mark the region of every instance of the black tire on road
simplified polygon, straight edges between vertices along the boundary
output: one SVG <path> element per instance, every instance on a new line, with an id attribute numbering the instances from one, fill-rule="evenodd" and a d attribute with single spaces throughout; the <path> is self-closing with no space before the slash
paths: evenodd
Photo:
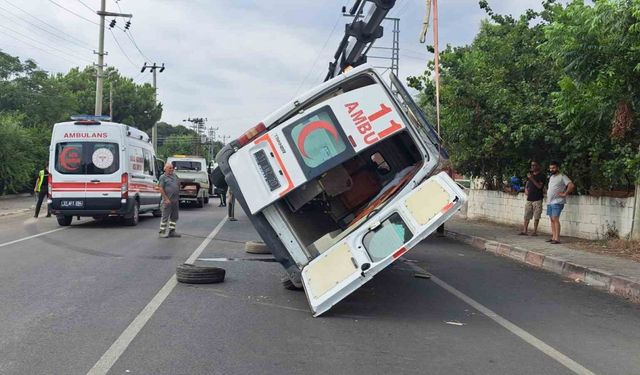
<path id="1" fill-rule="evenodd" d="M 303 290 L 303 288 L 294 284 L 292 280 L 290 279 L 288 275 L 284 275 L 281 279 L 281 283 L 284 288 L 288 290 L 292 290 L 297 291 Z"/>
<path id="2" fill-rule="evenodd" d="M 133 205 L 131 217 L 127 218 L 124 219 L 124 224 L 128 226 L 135 226 L 138 224 L 139 220 L 139 205 L 137 202 Z"/>
<path id="3" fill-rule="evenodd" d="M 196 203 L 196 207 L 201 208 L 205 207 L 204 206 L 204 199 L 201 195 L 199 198 L 198 196 Z"/>
<path id="4" fill-rule="evenodd" d="M 247 253 L 256 254 L 271 254 L 271 250 L 267 247 L 265 243 L 260 241 L 247 241 L 245 244 L 245 250 Z"/>
<path id="5" fill-rule="evenodd" d="M 209 202 L 209 196 L 205 196 L 204 199 L 204 204 L 208 204 Z"/>
<path id="6" fill-rule="evenodd" d="M 176 277 L 178 282 L 190 284 L 206 284 L 223 282 L 225 277 L 226 270 L 218 267 L 211 267 L 199 266 L 183 263 L 176 268 Z"/>
<path id="7" fill-rule="evenodd" d="M 71 224 L 73 217 L 68 215 L 57 215 L 56 217 L 59 225 L 62 226 L 68 226 Z"/>

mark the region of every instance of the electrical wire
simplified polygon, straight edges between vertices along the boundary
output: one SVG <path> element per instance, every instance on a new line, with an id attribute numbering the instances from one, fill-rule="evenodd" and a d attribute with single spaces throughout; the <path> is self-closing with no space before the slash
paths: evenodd
<path id="1" fill-rule="evenodd" d="M 117 27 L 125 33 L 142 58 L 146 61 L 153 61 L 152 59 L 148 58 L 140 48 L 136 42 L 130 29 L 126 29 L 116 26 Z M 120 5 L 118 0 L 114 0 L 115 3 L 118 8 L 119 12 L 123 13 L 122 12 L 122 9 Z"/>
<path id="2" fill-rule="evenodd" d="M 92 61 L 72 54 L 68 53 L 68 51 L 64 51 L 37 40 L 29 36 L 14 30 L 4 25 L 0 25 L 0 28 L 2 28 L 12 32 L 13 33 L 19 35 L 32 41 L 46 46 L 52 50 L 54 50 L 64 54 L 87 62 L 92 63 Z M 10 34 L 6 34 L 4 35 L 8 35 Z M 16 39 L 16 37 L 13 38 Z"/>
<path id="3" fill-rule="evenodd" d="M 1 35 L 5 35 L 19 41 L 24 44 L 28 46 L 46 53 L 54 57 L 56 57 L 62 59 L 75 65 L 77 64 L 77 61 L 72 60 L 67 58 L 66 57 L 55 54 L 40 47 L 34 45 L 24 40 L 12 35 L 4 33 Z"/>
<path id="4" fill-rule="evenodd" d="M 85 46 L 73 41 L 66 39 L 43 28 L 37 25 L 27 21 L 23 18 L 14 14 L 1 6 L 0 5 L 0 10 L 7 12 L 12 15 L 45 32 L 51 35 L 68 43 L 71 43 L 85 50 L 86 48 Z M 12 19 L 8 18 L 5 17 L 5 20 L 10 22 L 24 29 L 24 25 L 21 24 Z M 88 50 L 91 51 L 91 49 Z M 1 12 L 0 15 L 2 14 Z"/>
<path id="5" fill-rule="evenodd" d="M 112 36 L 118 48 L 129 62 L 129 63 L 137 69 L 139 68 L 139 65 L 134 63 L 128 55 L 121 46 L 112 30 L 110 29 L 109 28 L 110 33 Z"/>
<path id="6" fill-rule="evenodd" d="M 5 3 L 18 10 L 30 17 L 36 20 L 59 33 L 67 36 L 71 39 L 74 39 L 79 42 L 83 44 L 89 48 L 94 48 L 88 44 L 84 41 L 64 31 L 53 26 L 48 22 L 41 19 L 33 15 L 29 12 L 21 8 L 7 0 L 4 0 Z M 35 23 L 29 23 L 31 24 L 36 27 L 38 27 Z M 29 22 L 25 20 L 25 22 Z"/>
<path id="7" fill-rule="evenodd" d="M 100 24 L 81 15 L 59 4 L 53 0 L 47 0 L 62 9 L 82 19 L 95 25 L 101 26 L 100 25 Z"/>
<path id="8" fill-rule="evenodd" d="M 91 8 L 91 7 L 81 0 L 76 0 L 79 2 L 86 8 L 89 10 L 93 13 L 95 13 L 95 10 Z"/>
<path id="9" fill-rule="evenodd" d="M 339 22 L 343 18 L 341 14 L 336 20 L 329 34 L 322 47 L 319 51 L 314 61 L 303 80 L 299 84 L 294 95 L 297 96 L 300 90 L 305 82 L 309 77 L 318 61 L 321 55 L 324 51 L 334 32 Z"/>
<path id="10" fill-rule="evenodd" d="M 149 59 L 142 51 L 139 47 L 134 38 L 133 35 L 130 30 L 125 30 L 125 33 L 128 37 L 132 43 L 133 45 L 139 53 L 145 60 L 146 61 L 152 61 L 152 59 Z"/>

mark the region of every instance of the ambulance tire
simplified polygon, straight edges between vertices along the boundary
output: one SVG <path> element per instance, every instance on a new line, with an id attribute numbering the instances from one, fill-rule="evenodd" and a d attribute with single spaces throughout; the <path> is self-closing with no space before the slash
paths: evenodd
<path id="1" fill-rule="evenodd" d="M 245 250 L 247 253 L 254 254 L 271 254 L 271 250 L 269 248 L 264 242 L 258 241 L 247 241 L 245 244 Z"/>
<path id="2" fill-rule="evenodd" d="M 303 287 L 301 286 L 296 285 L 289 277 L 289 276 L 285 274 L 281 279 L 281 283 L 284 288 L 288 290 L 298 291 L 303 290 Z"/>
<path id="3" fill-rule="evenodd" d="M 201 197 L 198 197 L 196 203 L 196 207 L 201 208 L 205 207 L 204 206 L 204 199 L 201 195 Z"/>
<path id="4" fill-rule="evenodd" d="M 64 215 L 57 215 L 56 217 L 59 225 L 62 226 L 68 226 L 71 224 L 73 217 L 74 216 Z"/>
<path id="5" fill-rule="evenodd" d="M 139 205 L 137 202 L 133 204 L 132 210 L 131 217 L 125 217 L 124 220 L 124 224 L 128 226 L 135 226 L 138 224 L 139 220 Z"/>
<path id="6" fill-rule="evenodd" d="M 206 196 L 204 198 L 204 204 L 208 204 L 209 202 L 209 198 L 210 197 Z"/>
<path id="7" fill-rule="evenodd" d="M 224 281 L 226 270 L 218 267 L 207 267 L 184 263 L 176 267 L 176 278 L 178 282 L 189 284 L 203 284 L 220 283 Z"/>

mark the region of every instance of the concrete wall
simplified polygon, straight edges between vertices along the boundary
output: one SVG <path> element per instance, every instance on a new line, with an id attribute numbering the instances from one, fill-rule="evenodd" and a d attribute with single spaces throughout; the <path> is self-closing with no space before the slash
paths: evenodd
<path id="1" fill-rule="evenodd" d="M 562 235 L 570 236 L 588 239 L 598 239 L 603 238 L 607 231 L 607 225 L 614 226 L 618 230 L 620 237 L 625 237 L 630 234 L 632 227 L 634 198 L 621 198 L 578 196 L 570 196 L 561 215 Z M 466 216 L 471 219 L 483 219 L 505 224 L 522 225 L 524 212 L 525 198 L 523 193 L 516 195 L 495 191 L 471 189 L 467 191 L 469 195 L 469 199 Z M 540 224 L 539 231 L 550 233 L 549 219 L 546 215 L 546 202 L 545 200 Z"/>

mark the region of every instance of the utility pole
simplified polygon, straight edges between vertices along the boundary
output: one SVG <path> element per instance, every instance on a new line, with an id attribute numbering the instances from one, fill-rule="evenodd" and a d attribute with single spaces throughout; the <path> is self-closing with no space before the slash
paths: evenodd
<path id="1" fill-rule="evenodd" d="M 196 133 L 196 137 L 194 137 L 194 154 L 201 156 L 200 154 L 202 141 L 202 136 L 204 135 L 205 123 L 209 120 L 206 118 L 190 118 L 183 120 L 192 123 L 191 127 Z"/>
<path id="2" fill-rule="evenodd" d="M 157 103 L 157 82 L 156 71 L 161 72 L 165 71 L 165 66 L 163 62 L 160 66 L 153 62 L 153 65 L 149 65 L 145 62 L 141 70 L 141 73 L 145 71 L 148 67 L 153 75 L 154 102 L 155 106 Z M 157 152 L 158 144 L 157 140 L 158 136 L 157 127 L 157 121 L 155 121 L 152 130 L 153 147 L 155 152 Z"/>
<path id="3" fill-rule="evenodd" d="M 109 82 L 110 89 L 109 92 L 109 116 L 112 122 L 113 118 L 113 86 L 112 82 Z"/>
<path id="4" fill-rule="evenodd" d="M 104 57 L 106 54 L 104 51 L 104 40 L 105 16 L 121 17 L 132 18 L 131 14 L 114 13 L 106 11 L 106 0 L 101 0 L 101 8 L 96 12 L 100 17 L 99 41 L 97 70 L 96 87 L 95 115 L 102 116 L 103 84 L 103 79 Z M 111 24 L 115 24 L 115 20 L 113 20 Z"/>

